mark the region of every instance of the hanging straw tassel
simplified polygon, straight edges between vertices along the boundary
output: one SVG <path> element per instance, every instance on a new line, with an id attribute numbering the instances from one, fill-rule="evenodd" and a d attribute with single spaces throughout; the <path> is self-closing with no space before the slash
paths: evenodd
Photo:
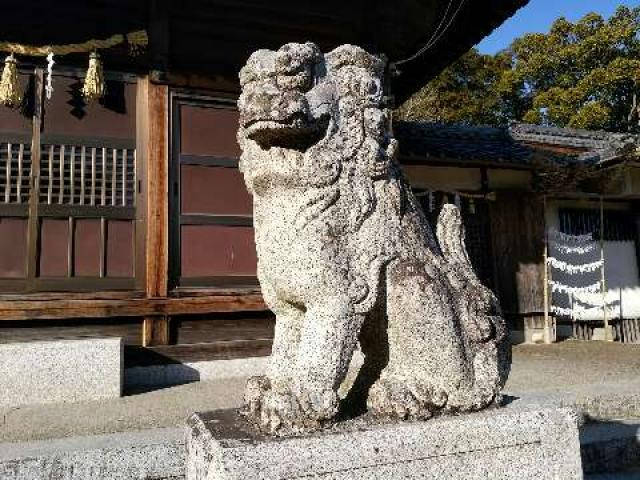
<path id="1" fill-rule="evenodd" d="M 89 65 L 86 75 L 85 82 L 82 91 L 84 98 L 89 101 L 99 99 L 103 97 L 106 89 L 104 79 L 102 64 L 97 52 L 92 52 L 90 56 Z"/>
<path id="2" fill-rule="evenodd" d="M 12 53 L 5 60 L 5 64 L 0 81 L 0 103 L 10 108 L 14 108 L 20 105 L 22 100 L 22 96 L 19 90 L 19 84 L 17 68 L 17 63 Z"/>

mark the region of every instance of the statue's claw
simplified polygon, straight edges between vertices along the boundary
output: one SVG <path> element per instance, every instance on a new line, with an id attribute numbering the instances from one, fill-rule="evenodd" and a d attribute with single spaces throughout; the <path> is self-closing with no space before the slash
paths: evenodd
<path id="1" fill-rule="evenodd" d="M 269 381 L 266 377 L 253 377 L 248 380 L 245 396 L 244 406 L 240 413 L 257 426 L 260 431 L 273 435 L 282 435 L 293 434 L 316 430 L 336 415 L 338 406 L 338 395 L 331 390 L 320 392 L 304 390 L 297 388 L 295 394 L 293 390 L 277 391 L 273 390 Z"/>

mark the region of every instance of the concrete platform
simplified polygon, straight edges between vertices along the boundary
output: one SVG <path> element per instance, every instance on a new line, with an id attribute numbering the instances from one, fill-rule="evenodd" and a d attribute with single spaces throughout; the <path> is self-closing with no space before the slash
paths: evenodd
<path id="1" fill-rule="evenodd" d="M 220 411 L 193 415 L 186 424 L 186 480 L 266 480 L 308 478 L 343 480 L 446 479 L 450 480 L 485 479 L 520 480 L 578 480 L 583 479 L 578 436 L 578 414 L 570 409 L 552 409 L 531 410 L 501 409 L 453 417 L 444 417 L 424 422 L 409 422 L 374 424 L 363 421 L 346 422 L 340 426 L 310 435 L 279 438 L 256 435 L 245 421 L 232 412 Z"/>
<path id="2" fill-rule="evenodd" d="M 123 346 L 120 338 L 105 338 L 103 339 L 68 340 L 28 342 L 0 344 L 0 407 L 16 407 L 31 404 L 44 404 L 113 398 L 121 396 L 123 381 Z"/>
<path id="3" fill-rule="evenodd" d="M 247 376 L 260 370 L 264 363 L 259 358 L 252 373 L 241 367 L 234 361 L 225 362 L 226 372 L 220 372 L 221 363 L 205 368 L 210 373 L 202 376 L 207 380 L 163 388 L 160 382 L 163 378 L 169 384 L 185 380 L 181 376 L 165 375 L 160 367 L 149 367 L 149 378 L 145 380 L 145 368 L 136 369 L 131 376 L 126 370 L 124 379 L 135 380 L 125 383 L 124 397 L 98 400 L 17 407 L 0 407 L 0 442 L 16 442 L 172 427 L 182 427 L 187 417 L 193 412 L 236 407 L 240 405 Z M 512 402 L 574 406 L 585 409 L 597 420 L 640 417 L 640 345 L 625 345 L 596 342 L 564 342 L 556 345 L 516 346 L 513 352 L 513 367 L 505 390 Z"/>

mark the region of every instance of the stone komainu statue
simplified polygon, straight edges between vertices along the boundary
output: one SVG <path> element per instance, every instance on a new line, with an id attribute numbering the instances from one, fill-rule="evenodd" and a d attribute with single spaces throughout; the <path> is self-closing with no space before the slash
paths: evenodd
<path id="1" fill-rule="evenodd" d="M 344 45 L 323 56 L 316 45 L 291 43 L 276 51 L 260 50 L 254 53 L 240 72 L 241 85 L 239 142 L 243 150 L 240 167 L 254 199 L 254 218 L 259 278 L 266 304 L 277 314 L 272 354 L 266 376 L 249 379 L 243 412 L 265 432 L 281 434 L 317 428 L 336 416 L 339 403 L 337 392 L 359 341 L 365 359 L 351 392 L 367 393 L 366 406 L 374 415 L 421 419 L 437 414 L 479 410 L 494 402 L 505 381 L 509 365 L 504 323 L 495 296 L 480 283 L 470 264 L 464 245 L 464 235 L 458 208 L 445 204 L 439 217 L 436 238 L 400 170 L 396 157 L 398 146 L 392 135 L 390 113 L 384 108 L 383 87 L 385 61 L 353 45 Z"/>

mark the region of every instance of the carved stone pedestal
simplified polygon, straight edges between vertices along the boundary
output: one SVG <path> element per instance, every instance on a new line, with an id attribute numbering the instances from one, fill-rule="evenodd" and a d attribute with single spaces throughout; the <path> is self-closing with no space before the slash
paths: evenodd
<path id="1" fill-rule="evenodd" d="M 580 455 L 576 413 L 569 409 L 518 410 L 506 408 L 482 413 L 436 419 L 425 422 L 374 424 L 363 421 L 351 421 L 329 430 L 305 436 L 280 438 L 256 435 L 246 422 L 231 411 L 219 411 L 194 415 L 189 419 L 186 434 L 187 462 L 187 480 L 284 479 L 309 478 L 350 480 L 375 479 L 385 480 L 402 479 L 457 479 L 570 480 L 583 479 Z"/>

